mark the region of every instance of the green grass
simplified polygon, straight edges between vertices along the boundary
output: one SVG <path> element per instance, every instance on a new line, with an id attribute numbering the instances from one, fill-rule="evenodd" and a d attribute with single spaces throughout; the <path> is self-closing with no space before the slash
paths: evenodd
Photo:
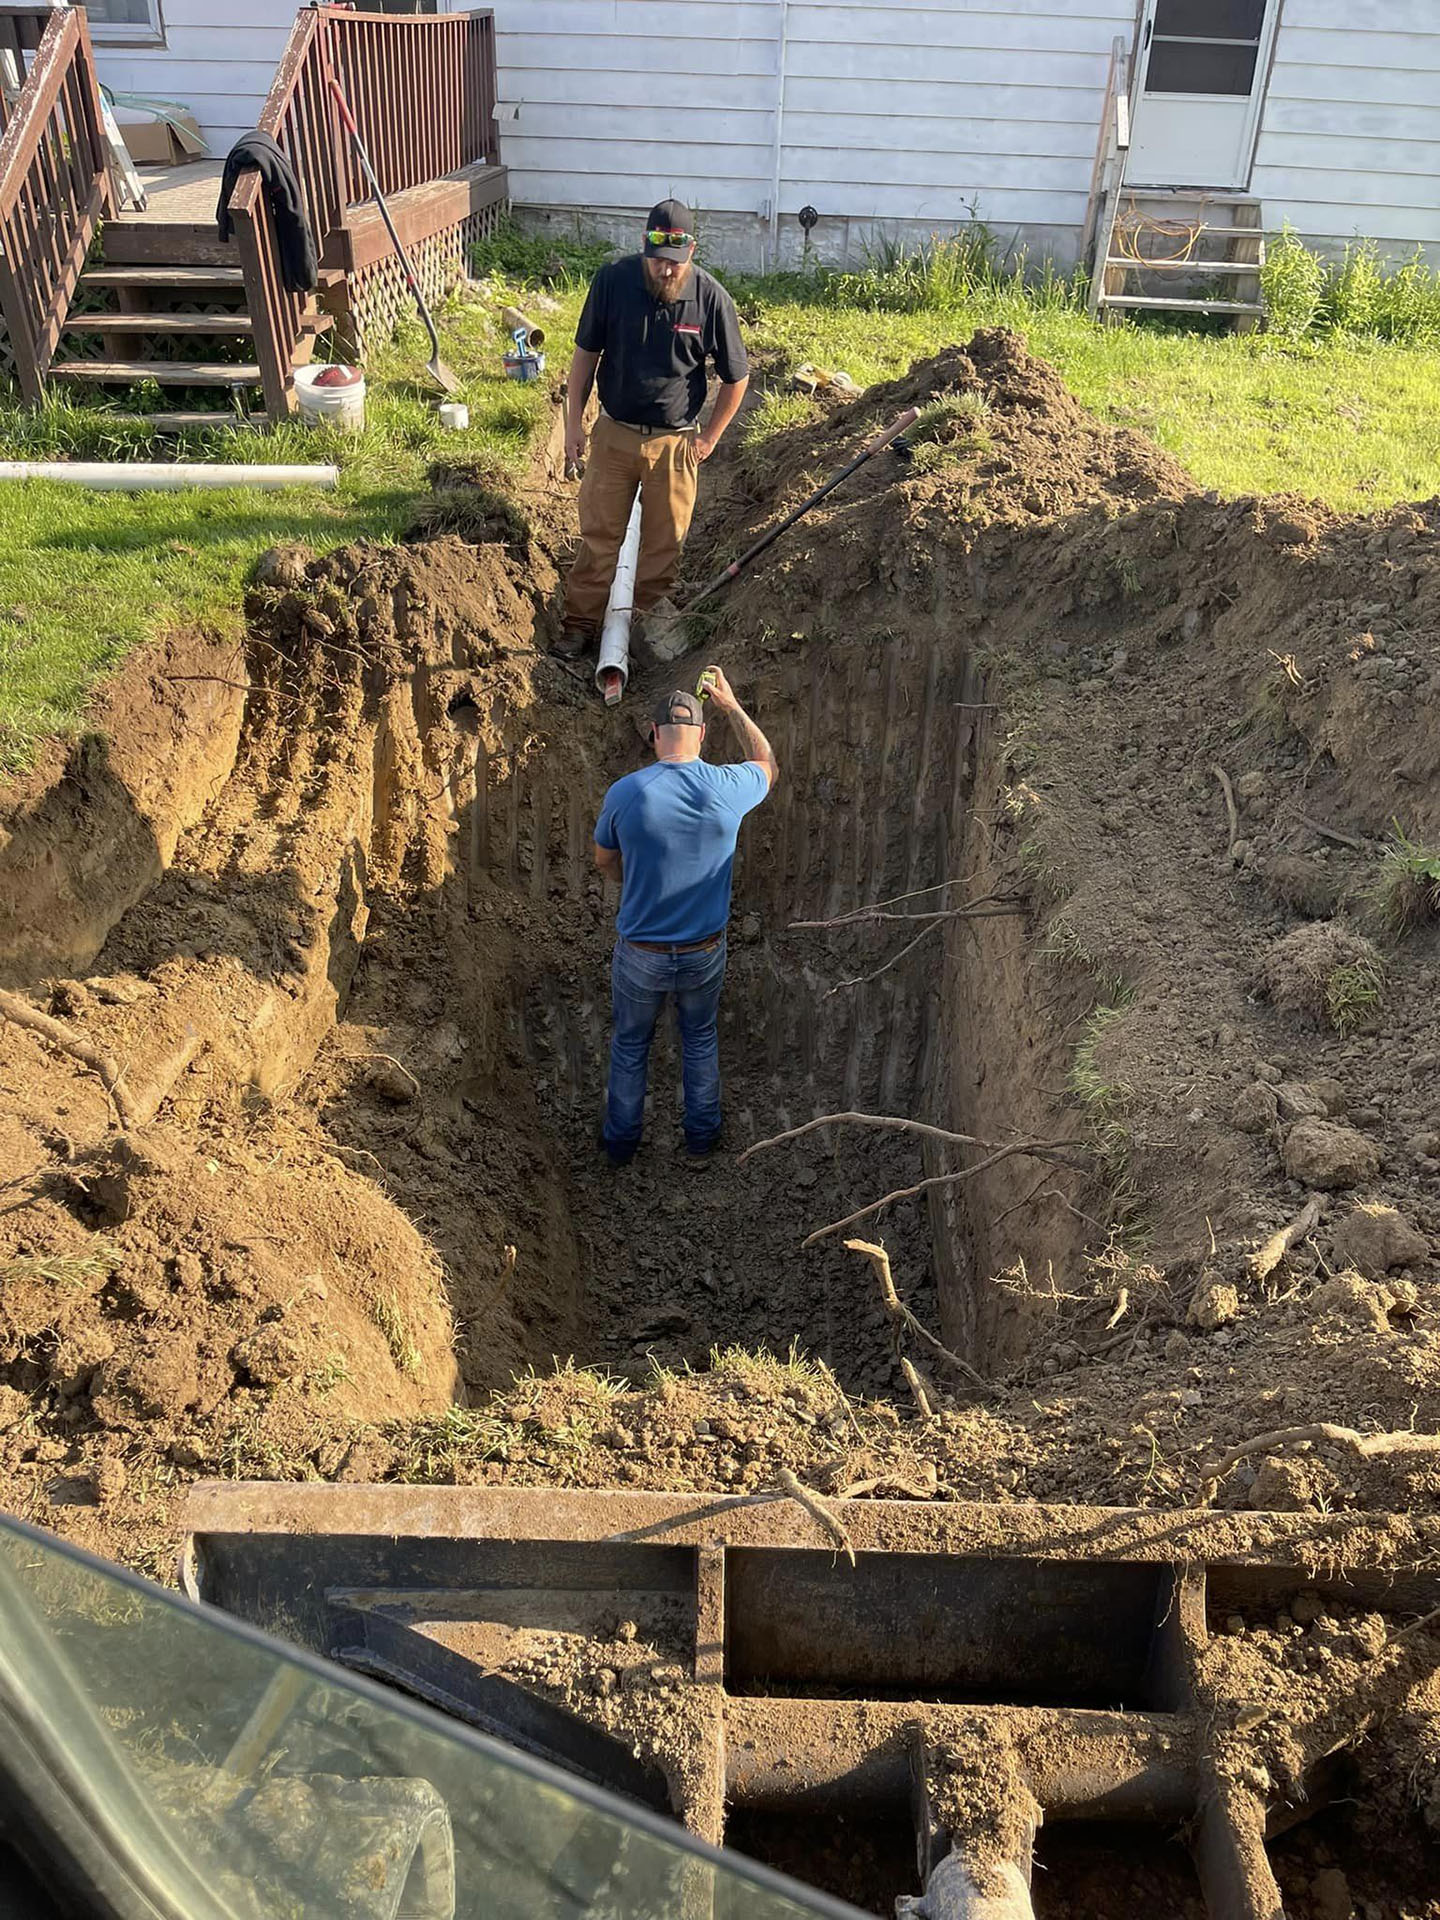
<path id="1" fill-rule="evenodd" d="M 88 1282 L 106 1279 L 121 1264 L 122 1254 L 117 1247 L 102 1241 L 83 1253 L 19 1257 L 0 1266 L 0 1285 L 39 1280 L 58 1287 L 76 1288 Z"/>
<path id="2" fill-rule="evenodd" d="M 1409 839 L 1396 823 L 1379 872 L 1366 897 L 1370 917 L 1381 932 L 1399 939 L 1417 926 L 1440 918 L 1440 849 L 1424 846 Z"/>
<path id="3" fill-rule="evenodd" d="M 768 442 L 777 435 L 816 422 L 821 413 L 813 399 L 802 393 L 786 391 L 779 387 L 765 391 L 757 403 L 748 410 L 736 426 L 743 464 L 752 477 L 764 471 L 764 451 Z"/>
<path id="4" fill-rule="evenodd" d="M 1369 958 L 1335 968 L 1328 976 L 1325 985 L 1325 1011 L 1331 1026 L 1342 1035 L 1347 1035 L 1372 1019 L 1378 1013 L 1383 1001 L 1384 972 L 1378 961 Z"/>
<path id="5" fill-rule="evenodd" d="M 59 399 L 38 414 L 0 401 L 0 439 L 9 458 L 180 458 L 229 462 L 340 463 L 340 486 L 332 494 L 305 488 L 270 494 L 244 489 L 168 494 L 102 494 L 55 482 L 0 485 L 0 768 L 22 766 L 45 735 L 73 733 L 81 724 L 91 687 L 135 642 L 157 631 L 192 625 L 239 637 L 243 582 L 261 551 L 280 540 L 300 540 L 320 551 L 361 538 L 391 540 L 408 528 L 436 461 L 484 468 L 500 478 L 523 467 L 534 430 L 549 418 L 551 375 L 522 387 L 498 372 L 507 339 L 488 308 L 452 302 L 441 316 L 442 352 L 461 378 L 472 426 L 462 435 L 443 431 L 421 371 L 429 349 L 418 326 L 409 326 L 367 371 L 368 430 L 355 438 L 289 424 L 257 433 L 206 432 L 158 443 L 140 429 L 109 423 L 103 410 Z M 571 338 L 580 295 L 575 285 L 560 291 L 561 309 L 544 317 L 559 342 Z"/>
<path id="6" fill-rule="evenodd" d="M 420 1372 L 422 1357 L 414 1341 L 397 1299 L 392 1293 L 376 1297 L 370 1304 L 372 1318 L 385 1339 L 395 1366 L 403 1373 L 414 1376 Z"/>

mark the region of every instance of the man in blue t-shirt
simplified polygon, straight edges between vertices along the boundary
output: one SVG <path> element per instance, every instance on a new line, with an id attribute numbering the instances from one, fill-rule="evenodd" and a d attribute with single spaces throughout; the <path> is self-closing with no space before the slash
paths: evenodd
<path id="1" fill-rule="evenodd" d="M 706 732 L 700 699 L 677 689 L 663 698 L 653 711 L 651 739 L 656 761 L 614 782 L 605 796 L 594 834 L 595 861 L 602 873 L 623 879 L 612 968 L 612 1045 L 603 1145 L 613 1166 L 631 1160 L 642 1137 L 650 1044 L 661 1009 L 673 995 L 681 1041 L 685 1139 L 689 1165 L 704 1166 L 717 1145 L 722 1120 L 717 1017 L 725 966 L 733 861 L 740 821 L 765 799 L 779 772 L 767 738 L 742 709 L 721 669 L 709 667 L 703 678 L 716 709 L 724 714 L 746 758 L 742 764 L 709 764 L 699 757 Z"/>

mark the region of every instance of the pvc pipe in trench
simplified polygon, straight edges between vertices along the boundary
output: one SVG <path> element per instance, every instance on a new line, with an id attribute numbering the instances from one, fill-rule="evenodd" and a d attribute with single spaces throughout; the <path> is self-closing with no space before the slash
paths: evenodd
<path id="1" fill-rule="evenodd" d="M 602 677 L 610 668 L 619 672 L 623 688 L 628 681 L 628 653 L 641 530 L 641 499 L 637 491 L 618 558 L 602 628 L 595 677 L 597 687 L 602 687 Z"/>
<path id="2" fill-rule="evenodd" d="M 194 488 L 252 488 L 267 491 L 300 485 L 332 489 L 339 483 L 337 465 L 308 465 L 304 466 L 176 463 L 66 462 L 0 461 L 0 481 L 41 480 L 63 482 L 101 490 L 167 491 Z"/>

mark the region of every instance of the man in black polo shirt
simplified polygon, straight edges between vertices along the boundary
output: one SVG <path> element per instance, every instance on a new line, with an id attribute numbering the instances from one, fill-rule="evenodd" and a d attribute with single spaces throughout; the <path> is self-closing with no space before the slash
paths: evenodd
<path id="1" fill-rule="evenodd" d="M 695 241 L 691 211 L 675 199 L 660 202 L 650 213 L 643 252 L 609 263 L 594 277 L 580 320 L 567 388 L 566 461 L 586 465 L 579 496 L 580 551 L 566 586 L 564 631 L 556 650 L 571 658 L 587 651 L 598 636 L 637 487 L 641 498 L 641 543 L 633 604 L 642 614 L 664 596 L 673 582 L 679 550 L 693 514 L 699 466 L 708 458 L 741 403 L 748 380 L 748 363 L 733 302 L 724 289 L 693 261 Z M 583 415 L 597 372 L 601 414 L 586 446 Z M 699 429 L 711 360 L 721 381 L 709 422 Z"/>

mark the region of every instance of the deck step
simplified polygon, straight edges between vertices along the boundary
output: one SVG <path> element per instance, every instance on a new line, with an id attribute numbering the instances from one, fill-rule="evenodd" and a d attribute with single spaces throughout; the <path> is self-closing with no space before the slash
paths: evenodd
<path id="1" fill-rule="evenodd" d="M 1100 301 L 1104 307 L 1131 308 L 1151 310 L 1263 315 L 1266 309 L 1259 303 L 1198 298 L 1194 299 L 1138 295 L 1103 294 Z"/>
<path id="2" fill-rule="evenodd" d="M 238 314 L 203 315 L 155 312 L 148 313 L 72 312 L 65 322 L 66 330 L 76 329 L 108 333 L 151 334 L 163 333 L 186 334 L 251 334 L 254 324 L 248 315 Z"/>
<path id="3" fill-rule="evenodd" d="M 262 375 L 258 365 L 235 363 L 164 361 L 127 362 L 102 360 L 55 362 L 48 371 L 51 378 L 78 379 L 128 385 L 150 380 L 163 385 L 198 386 L 257 385 Z"/>
<path id="4" fill-rule="evenodd" d="M 1203 188 L 1154 188 L 1135 185 L 1127 181 L 1123 190 L 1131 200 L 1159 201 L 1169 203 L 1204 203 L 1210 205 L 1251 207 L 1260 205 L 1259 197 L 1252 194 L 1216 191 Z"/>
<path id="5" fill-rule="evenodd" d="M 80 285 L 93 285 L 137 287 L 204 287 L 225 286 L 244 287 L 244 271 L 237 267 L 203 266 L 175 266 L 113 265 L 93 267 L 82 273 Z"/>
<path id="6" fill-rule="evenodd" d="M 1258 274 L 1262 269 L 1264 262 L 1214 261 L 1193 259 L 1185 261 L 1135 259 L 1127 256 L 1111 256 L 1105 263 L 1108 269 L 1148 272 L 1188 272 L 1196 275 L 1209 274 Z"/>

